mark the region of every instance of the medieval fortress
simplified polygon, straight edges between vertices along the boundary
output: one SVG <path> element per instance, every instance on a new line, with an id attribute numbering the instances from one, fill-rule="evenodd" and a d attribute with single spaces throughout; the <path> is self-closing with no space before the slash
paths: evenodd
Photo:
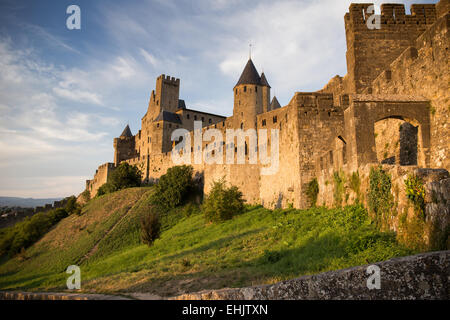
<path id="1" fill-rule="evenodd" d="M 449 87 L 450 80 L 449 55 L 450 0 L 442 0 L 435 4 L 413 4 L 409 16 L 402 4 L 382 4 L 379 28 L 368 28 L 367 22 L 372 13 L 368 11 L 370 4 L 351 4 L 345 16 L 347 75 L 334 77 L 321 90 L 314 92 L 295 92 L 288 105 L 281 107 L 276 98 L 271 96 L 270 78 L 258 73 L 250 58 L 232 92 L 234 99 L 233 115 L 229 117 L 188 109 L 184 100 L 179 99 L 180 80 L 166 75 L 158 77 L 139 131 L 134 136 L 128 126 L 114 142 L 114 162 L 101 165 L 97 170 L 93 179 L 87 181 L 86 186 L 93 197 L 100 186 L 106 182 L 110 173 L 123 161 L 138 166 L 142 171 L 144 182 L 155 181 L 173 165 L 172 150 L 179 141 L 172 141 L 172 131 L 183 128 L 194 134 L 194 121 L 202 121 L 201 131 L 216 129 L 225 137 L 227 129 L 259 130 L 267 129 L 268 134 L 264 146 L 270 154 L 272 140 L 271 129 L 278 132 L 279 164 L 276 174 L 262 175 L 263 168 L 270 164 L 250 163 L 249 156 L 253 147 L 249 137 L 245 137 L 244 152 L 246 163 L 218 163 L 211 164 L 191 162 L 196 174 L 203 179 L 204 193 L 208 192 L 212 182 L 224 177 L 228 183 L 238 186 L 247 201 L 274 208 L 292 206 L 303 209 L 308 206 L 305 190 L 312 179 L 317 179 L 319 186 L 318 205 L 336 205 L 336 194 L 332 179 L 338 171 L 344 179 L 356 172 L 360 177 L 360 190 L 344 186 L 344 195 L 339 204 L 352 203 L 367 187 L 370 167 L 381 165 L 390 173 L 393 185 L 401 186 L 407 174 L 413 172 L 419 174 L 433 192 L 448 215 L 450 154 L 449 116 L 450 112 Z M 218 152 L 223 157 L 231 152 L 237 154 L 240 147 L 226 142 L 203 139 L 200 145 L 189 143 L 191 151 Z M 403 187 L 394 194 L 401 208 Z"/>

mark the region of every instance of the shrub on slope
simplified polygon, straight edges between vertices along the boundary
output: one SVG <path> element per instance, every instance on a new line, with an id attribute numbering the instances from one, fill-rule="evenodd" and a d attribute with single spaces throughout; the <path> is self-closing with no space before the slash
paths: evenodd
<path id="1" fill-rule="evenodd" d="M 100 196 L 109 193 L 124 189 L 133 187 L 137 187 L 141 185 L 141 173 L 139 169 L 135 166 L 130 165 L 127 163 L 123 162 L 113 171 L 109 177 L 109 181 L 101 186 L 97 192 L 97 196 Z"/>
<path id="2" fill-rule="evenodd" d="M 6 254 L 10 257 L 18 253 L 22 250 L 27 248 L 49 231 L 51 227 L 57 223 L 68 215 L 66 209 L 60 208 L 45 212 L 41 212 L 29 217 L 13 226 L 2 231 L 0 241 L 0 257 Z"/>

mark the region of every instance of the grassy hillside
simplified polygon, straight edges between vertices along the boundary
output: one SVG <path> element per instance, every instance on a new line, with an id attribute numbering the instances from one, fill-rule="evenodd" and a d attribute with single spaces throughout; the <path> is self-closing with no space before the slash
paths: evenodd
<path id="1" fill-rule="evenodd" d="M 195 209 L 191 215 L 185 208 L 173 209 L 163 221 L 163 233 L 151 248 L 140 243 L 139 235 L 140 231 L 139 222 L 140 216 L 148 211 L 151 188 L 132 188 L 106 195 L 88 202 L 81 216 L 72 215 L 64 219 L 39 241 L 22 254 L 0 265 L 0 289 L 24 288 L 34 290 L 64 290 L 67 277 L 65 271 L 68 266 L 73 264 L 81 266 L 82 290 L 89 292 L 149 292 L 165 296 L 204 289 L 242 286 L 274 282 L 307 274 L 311 274 L 384 260 L 397 256 L 407 255 L 413 252 L 397 244 L 393 234 L 378 232 L 368 219 L 366 210 L 358 206 L 330 210 L 323 208 L 304 210 L 268 210 L 261 207 L 248 207 L 246 212 L 226 222 L 219 224 L 206 224 L 203 216 Z"/>

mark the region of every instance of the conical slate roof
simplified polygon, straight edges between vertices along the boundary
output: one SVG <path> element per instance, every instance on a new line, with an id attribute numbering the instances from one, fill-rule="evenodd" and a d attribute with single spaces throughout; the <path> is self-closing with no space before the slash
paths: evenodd
<path id="1" fill-rule="evenodd" d="M 129 127 L 129 125 L 127 125 L 123 131 L 120 137 L 131 137 L 133 136 L 131 131 Z"/>
<path id="2" fill-rule="evenodd" d="M 280 108 L 281 108 L 281 106 L 276 97 L 274 96 L 271 103 L 270 108 L 270 110 L 274 110 Z"/>
<path id="3" fill-rule="evenodd" d="M 262 86 L 266 86 L 270 88 L 270 85 L 269 85 L 264 73 L 264 71 L 261 75 L 260 82 Z"/>
<path id="4" fill-rule="evenodd" d="M 238 81 L 236 85 L 249 84 L 261 85 L 261 79 L 251 59 L 249 59 Z"/>

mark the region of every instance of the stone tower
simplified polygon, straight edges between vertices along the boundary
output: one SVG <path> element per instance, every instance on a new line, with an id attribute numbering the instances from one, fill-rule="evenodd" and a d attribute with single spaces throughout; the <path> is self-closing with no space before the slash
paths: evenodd
<path id="1" fill-rule="evenodd" d="M 156 83 L 156 93 L 154 89 L 151 94 L 147 113 L 150 117 L 150 121 L 154 120 L 163 110 L 171 112 L 176 112 L 178 108 L 179 101 L 179 97 L 180 79 L 168 76 L 162 74 L 157 78 Z"/>
<path id="2" fill-rule="evenodd" d="M 367 25 L 370 21 L 372 13 L 368 10 L 370 3 L 358 4 L 360 3 L 354 3 L 350 5 L 349 12 L 345 16 L 345 23 L 347 46 L 347 69 L 350 82 L 350 86 L 346 91 L 352 93 L 362 93 L 364 89 L 368 88 L 374 79 L 382 72 L 405 50 L 409 47 L 414 45 L 416 39 L 421 34 L 436 21 L 436 10 L 434 4 L 416 4 L 411 6 L 411 15 L 407 15 L 403 4 L 381 4 L 380 29 L 369 29 Z"/>
<path id="3" fill-rule="evenodd" d="M 235 129 L 241 128 L 245 130 L 252 128 L 252 129 L 256 129 L 256 116 L 263 112 L 263 89 L 268 87 L 261 84 L 261 79 L 251 59 L 249 59 L 237 83 L 234 88 L 234 99 L 233 120 Z"/>
<path id="4" fill-rule="evenodd" d="M 114 163 L 116 166 L 123 160 L 130 159 L 136 155 L 135 148 L 135 138 L 132 134 L 128 124 L 119 137 L 114 139 Z"/>
<path id="5" fill-rule="evenodd" d="M 264 72 L 262 72 L 261 77 L 262 92 L 263 112 L 266 112 L 271 110 L 270 107 L 270 90 L 271 88 L 265 76 Z"/>

